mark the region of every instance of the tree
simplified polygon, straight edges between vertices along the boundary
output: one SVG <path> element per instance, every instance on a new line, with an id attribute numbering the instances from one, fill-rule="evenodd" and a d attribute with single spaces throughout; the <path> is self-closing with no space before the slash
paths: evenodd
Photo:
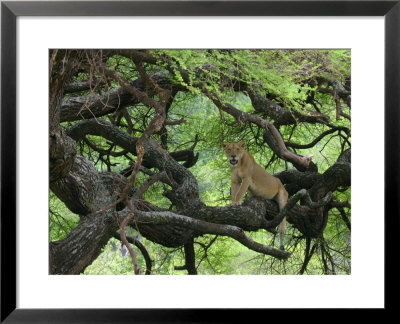
<path id="1" fill-rule="evenodd" d="M 100 255 L 110 239 L 118 239 L 127 247 L 136 273 L 152 273 L 152 255 L 148 251 L 150 245 L 174 249 L 183 255 L 174 255 L 183 265 L 175 268 L 196 275 L 205 259 L 212 270 L 218 258 L 211 258 L 208 252 L 215 247 L 240 243 L 244 251 L 254 251 L 260 273 L 350 273 L 350 208 L 351 141 L 350 123 L 351 97 L 350 52 L 346 50 L 50 50 L 49 146 L 50 162 L 50 247 L 49 270 L 51 274 L 80 274 Z M 276 202 L 256 197 L 247 197 L 241 206 L 230 205 L 229 186 L 229 166 L 223 155 L 221 144 L 223 140 L 235 141 L 244 140 L 257 161 L 282 181 L 290 196 L 287 206 L 280 213 Z M 286 240 L 286 252 L 274 247 L 276 228 L 285 215 L 290 225 Z M 64 207 L 78 216 L 77 221 L 61 216 Z M 220 258 L 236 258 L 222 254 Z"/>

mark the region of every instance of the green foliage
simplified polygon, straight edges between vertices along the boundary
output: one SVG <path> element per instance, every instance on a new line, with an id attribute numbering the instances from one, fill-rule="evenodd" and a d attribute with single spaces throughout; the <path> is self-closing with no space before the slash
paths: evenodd
<path id="1" fill-rule="evenodd" d="M 64 238 L 69 234 L 72 229 L 76 227 L 79 221 L 79 217 L 71 212 L 50 190 L 49 209 L 49 241 L 56 241 L 60 240 Z"/>
<path id="2" fill-rule="evenodd" d="M 132 262 L 128 251 L 121 246 L 120 241 L 112 237 L 108 243 L 106 244 L 98 258 L 90 266 L 86 268 L 83 274 L 86 275 L 104 275 L 119 274 L 123 275 L 134 274 Z M 138 263 L 141 268 L 145 268 L 145 264 L 143 259 L 140 254 L 138 257 Z"/>

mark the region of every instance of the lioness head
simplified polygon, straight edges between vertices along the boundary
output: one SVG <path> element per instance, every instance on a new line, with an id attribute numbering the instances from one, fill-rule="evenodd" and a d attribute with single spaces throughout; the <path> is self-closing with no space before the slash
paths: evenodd
<path id="1" fill-rule="evenodd" d="M 224 141 L 222 144 L 223 147 L 226 155 L 230 162 L 231 166 L 236 166 L 244 153 L 245 144 L 244 140 L 238 143 L 231 143 Z"/>

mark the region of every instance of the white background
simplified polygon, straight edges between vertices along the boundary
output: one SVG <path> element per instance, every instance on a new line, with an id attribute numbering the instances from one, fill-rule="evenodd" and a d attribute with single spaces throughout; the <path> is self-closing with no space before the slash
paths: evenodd
<path id="1" fill-rule="evenodd" d="M 383 307 L 384 281 L 384 214 L 383 210 L 384 186 L 384 136 L 384 18 L 277 18 L 273 17 L 245 18 L 182 18 L 58 18 L 18 17 L 18 190 L 18 211 L 17 222 L 18 234 L 17 259 L 18 297 L 17 306 L 21 308 L 89 308 L 204 307 L 242 308 L 295 307 Z M 73 48 L 351 48 L 352 52 L 352 274 L 347 276 L 48 276 L 48 48 Z M 374 173 L 366 179 L 365 172 Z"/>

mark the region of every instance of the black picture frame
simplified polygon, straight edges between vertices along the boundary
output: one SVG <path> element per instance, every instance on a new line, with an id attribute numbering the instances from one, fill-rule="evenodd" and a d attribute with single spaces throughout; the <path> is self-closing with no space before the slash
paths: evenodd
<path id="1" fill-rule="evenodd" d="M 211 316 L 202 310 L 134 309 L 16 309 L 16 303 L 16 207 L 16 126 L 16 20 L 18 16 L 384 16 L 385 24 L 385 180 L 385 309 L 392 309 L 395 304 L 395 297 L 390 298 L 399 280 L 391 264 L 398 253 L 396 245 L 391 239 L 399 236 L 399 209 L 400 205 L 399 180 L 400 70 L 400 0 L 393 1 L 146 1 L 113 2 L 109 1 L 72 2 L 46 1 L 5 1 L 1 3 L 1 322 L 10 323 L 87 323 L 170 322 L 184 323 L 199 322 L 225 322 L 230 318 L 234 321 L 239 310 L 214 310 Z M 252 316 L 266 316 L 252 309 Z"/>

